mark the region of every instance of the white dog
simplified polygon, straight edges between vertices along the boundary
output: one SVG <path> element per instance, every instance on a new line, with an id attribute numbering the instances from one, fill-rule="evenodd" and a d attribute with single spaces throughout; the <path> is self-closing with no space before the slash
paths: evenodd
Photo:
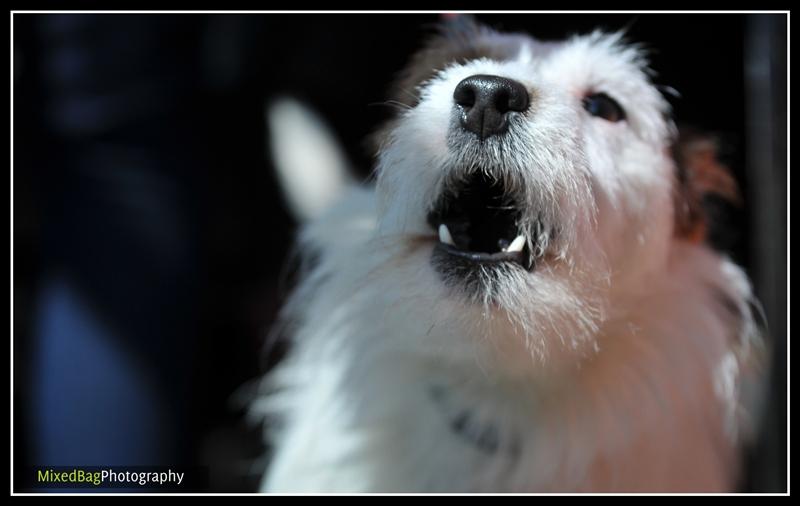
<path id="1" fill-rule="evenodd" d="M 344 167 L 320 130 L 290 103 L 272 109 L 275 155 L 297 209 L 313 218 L 302 230 L 299 247 L 307 260 L 302 282 L 284 312 L 284 328 L 294 344 L 287 358 L 266 379 L 255 410 L 270 417 L 268 434 L 274 453 L 261 489 L 279 492 L 731 491 L 741 471 L 740 450 L 753 424 L 754 407 L 747 400 L 748 385 L 757 386 L 763 348 L 751 309 L 751 286 L 741 269 L 704 245 L 700 196 L 700 169 L 685 165 L 692 152 L 675 161 L 675 135 L 666 101 L 650 81 L 641 49 L 625 44 L 619 34 L 595 33 L 556 43 L 538 41 L 525 35 L 498 33 L 464 18 L 449 22 L 410 63 L 396 89 L 404 110 L 381 132 L 376 187 L 340 191 L 333 206 L 302 206 L 302 201 L 327 202 L 326 189 L 347 186 Z"/>

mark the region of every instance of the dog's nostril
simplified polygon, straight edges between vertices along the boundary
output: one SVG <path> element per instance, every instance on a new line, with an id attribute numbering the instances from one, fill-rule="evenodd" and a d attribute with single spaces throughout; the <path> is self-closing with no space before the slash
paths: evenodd
<path id="1" fill-rule="evenodd" d="M 505 113 L 511 110 L 511 105 L 509 95 L 506 90 L 500 90 L 495 99 L 494 106 L 500 113 Z"/>
<path id="2" fill-rule="evenodd" d="M 457 86 L 454 92 L 454 100 L 458 105 L 463 107 L 468 108 L 473 106 L 475 102 L 475 90 L 470 86 L 460 86 L 465 82 L 464 81 L 458 86 Z"/>
<path id="3" fill-rule="evenodd" d="M 453 95 L 454 101 L 459 109 L 461 125 L 467 130 L 476 134 L 482 139 L 502 133 L 506 130 L 509 112 L 524 112 L 529 107 L 529 96 L 525 87 L 519 82 L 498 76 L 488 75 L 473 75 L 461 81 L 456 87 Z"/>

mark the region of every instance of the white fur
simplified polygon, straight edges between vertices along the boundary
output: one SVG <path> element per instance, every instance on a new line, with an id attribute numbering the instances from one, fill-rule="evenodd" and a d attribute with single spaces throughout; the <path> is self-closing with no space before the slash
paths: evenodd
<path id="1" fill-rule="evenodd" d="M 556 44 L 487 32 L 489 40 L 516 48 L 516 57 L 503 61 L 484 59 L 447 67 L 422 86 L 420 104 L 404 113 L 380 152 L 377 189 L 354 188 L 326 214 L 303 229 L 299 248 L 314 253 L 316 259 L 282 315 L 294 347 L 286 360 L 268 376 L 254 411 L 282 418 L 268 427 L 274 457 L 263 482 L 263 491 L 325 492 L 624 491 L 726 491 L 736 485 L 743 407 L 739 385 L 752 368 L 750 346 L 758 341 L 750 310 L 751 288 L 741 269 L 706 247 L 677 240 L 673 233 L 673 163 L 667 153 L 672 134 L 667 104 L 646 77 L 641 54 L 614 35 L 593 34 Z M 536 268 L 531 272 L 509 267 L 480 297 L 468 297 L 444 282 L 429 261 L 437 234 L 426 222 L 426 214 L 448 178 L 459 178 L 478 160 L 491 161 L 523 198 L 530 227 L 535 216 L 543 217 Z M 454 149 L 447 136 L 455 84 L 472 74 L 495 74 L 521 81 L 534 95 L 531 112 L 504 137 L 479 148 Z M 588 90 L 604 91 L 620 101 L 628 120 L 614 124 L 586 114 L 580 100 Z M 451 418 L 466 410 L 471 414 L 466 432 L 495 427 L 499 450 L 489 455 L 450 427 Z M 736 308 L 719 303 L 722 293 Z"/>
<path id="2" fill-rule="evenodd" d="M 354 183 L 351 172 L 341 148 L 318 116 L 292 99 L 284 98 L 270 105 L 266 114 L 270 135 L 269 144 L 277 173 L 289 205 L 294 215 L 303 220 L 315 219 L 326 209 L 331 206 L 335 198 L 345 187 Z"/>

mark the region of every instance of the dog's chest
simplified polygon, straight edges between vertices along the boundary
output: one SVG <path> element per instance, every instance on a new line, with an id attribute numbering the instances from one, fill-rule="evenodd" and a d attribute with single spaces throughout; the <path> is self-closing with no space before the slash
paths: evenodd
<path id="1" fill-rule="evenodd" d="M 476 491 L 723 491 L 731 489 L 735 458 L 733 446 L 721 433 L 722 421 L 712 390 L 708 390 L 707 409 L 698 406 L 694 400 L 682 399 L 677 391 L 669 400 L 636 399 L 636 392 L 619 390 L 594 399 L 583 396 L 544 400 L 538 404 L 513 396 L 519 392 L 498 391 L 497 395 L 513 405 L 504 407 L 492 399 L 470 402 L 457 394 L 433 388 L 431 410 L 419 410 L 402 445 L 407 447 L 394 455 L 407 455 L 411 481 L 427 490 Z M 662 410 L 664 402 L 670 405 L 667 411 Z"/>
<path id="2" fill-rule="evenodd" d="M 636 398 L 636 392 L 621 390 L 593 398 L 565 393 L 563 398 L 532 402 L 518 390 L 459 391 L 451 385 L 442 386 L 440 373 L 428 378 L 418 375 L 402 388 L 386 387 L 391 403 L 376 398 L 361 404 L 369 409 L 342 424 L 326 415 L 333 423 L 307 425 L 306 437 L 315 441 L 304 454 L 294 455 L 299 465 L 294 471 L 299 477 L 309 469 L 320 470 L 319 483 L 304 483 L 303 489 L 398 492 L 411 490 L 447 492 L 614 491 L 726 490 L 730 485 L 731 446 L 719 437 L 721 421 L 713 409 L 698 412 L 694 402 L 683 401 L 678 394 L 668 401 L 669 411 L 662 411 L 654 399 Z M 320 455 L 326 462 L 314 462 Z"/>

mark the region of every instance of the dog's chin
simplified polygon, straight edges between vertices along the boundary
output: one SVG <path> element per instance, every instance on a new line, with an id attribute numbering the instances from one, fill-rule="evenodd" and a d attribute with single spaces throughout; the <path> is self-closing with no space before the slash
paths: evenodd
<path id="1" fill-rule="evenodd" d="M 524 266 L 527 259 L 525 252 L 511 252 L 485 253 L 464 251 L 441 242 L 434 245 L 430 260 L 434 269 L 451 292 L 457 296 L 462 296 L 470 300 L 490 303 L 495 306 L 501 303 L 503 292 L 516 291 L 519 277 L 530 274 Z"/>
<path id="2" fill-rule="evenodd" d="M 415 257 L 415 262 L 425 262 L 438 276 L 427 279 L 426 297 L 404 297 L 404 301 L 415 298 L 417 306 L 415 313 L 421 320 L 418 325 L 425 330 L 425 343 L 437 342 L 431 349 L 437 354 L 443 354 L 448 361 L 459 362 L 469 370 L 477 359 L 483 370 L 494 377 L 528 377 L 549 381 L 575 369 L 575 365 L 591 354 L 595 327 L 591 323 L 599 315 L 588 308 L 599 307 L 597 295 L 580 281 L 566 277 L 557 263 L 541 260 L 531 272 L 512 260 L 480 260 L 478 264 L 454 254 L 445 245 L 428 243 Z M 404 275 L 411 276 L 418 266 Z"/>
<path id="3" fill-rule="evenodd" d="M 505 376 L 532 376 L 548 379 L 573 370 L 574 366 L 592 353 L 597 326 L 603 317 L 606 298 L 600 284 L 583 269 L 558 260 L 551 253 L 538 257 L 530 270 L 521 263 L 525 257 L 518 253 L 471 254 L 442 242 L 432 234 L 415 236 L 392 263 L 400 269 L 387 274 L 387 287 L 398 290 L 395 300 L 410 306 L 402 314 L 415 314 L 414 322 L 397 322 L 403 326 L 411 326 L 425 336 L 424 341 L 432 352 L 450 361 L 462 359 L 465 368 L 474 365 L 475 356 L 489 369 Z"/>

